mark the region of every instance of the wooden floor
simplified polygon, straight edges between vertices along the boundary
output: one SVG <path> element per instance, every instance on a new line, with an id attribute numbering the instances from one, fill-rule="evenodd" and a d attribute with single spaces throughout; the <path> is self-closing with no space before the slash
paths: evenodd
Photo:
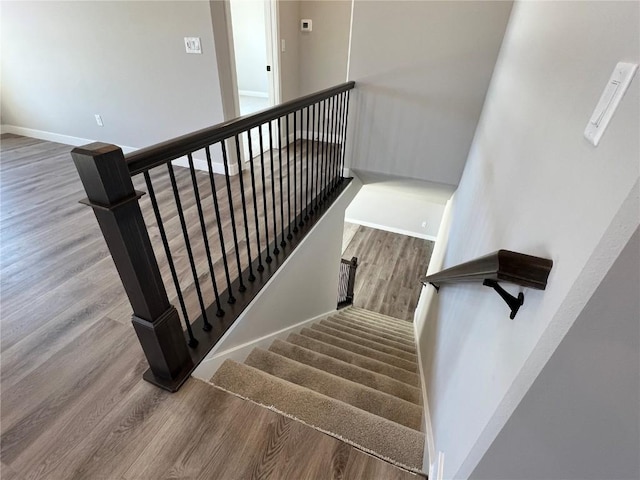
<path id="1" fill-rule="evenodd" d="M 350 259 L 354 256 L 358 258 L 358 264 L 354 294 L 354 305 L 362 308 L 409 321 L 413 321 L 413 315 L 416 308 L 421 289 L 420 277 L 426 273 L 433 249 L 434 243 L 430 241 L 347 223 L 345 229 L 343 245 L 348 244 L 343 250 L 343 258 Z"/>
<path id="2" fill-rule="evenodd" d="M 71 147 L 12 135 L 2 135 L 0 168 L 1 362 L 0 373 L 0 454 L 2 479 L 219 479 L 262 478 L 321 479 L 325 478 L 380 479 L 416 478 L 409 474 L 308 427 L 220 391 L 193 378 L 176 394 L 167 394 L 140 379 L 146 365 L 129 321 L 131 310 L 91 210 L 77 202 L 85 195 L 69 156 Z"/>

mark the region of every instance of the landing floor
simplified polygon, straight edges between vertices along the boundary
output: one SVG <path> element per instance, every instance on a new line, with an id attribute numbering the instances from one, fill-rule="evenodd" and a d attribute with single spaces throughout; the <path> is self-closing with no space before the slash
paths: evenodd
<path id="1" fill-rule="evenodd" d="M 140 479 L 179 478 L 189 479 L 292 478 L 408 479 L 416 477 L 312 429 L 217 390 L 191 378 L 179 393 L 171 395 L 154 387 L 140 379 L 146 365 L 129 321 L 130 312 L 126 297 L 91 210 L 77 203 L 84 195 L 69 155 L 72 147 L 13 135 L 2 135 L 0 170 L 0 255 L 2 295 L 0 325 L 1 366 L 0 453 L 2 478 L 8 480 L 29 478 L 64 479 Z"/>

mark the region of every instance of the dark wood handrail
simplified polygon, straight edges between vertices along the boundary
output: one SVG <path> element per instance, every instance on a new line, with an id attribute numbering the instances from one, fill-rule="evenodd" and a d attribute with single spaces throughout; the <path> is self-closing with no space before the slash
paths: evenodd
<path id="1" fill-rule="evenodd" d="M 553 264 L 552 260 L 528 255 L 507 250 L 498 250 L 498 251 L 441 271 L 422 278 L 425 282 L 437 285 L 445 283 L 470 282 L 482 282 L 486 280 L 502 281 L 540 290 L 545 290 L 548 277 Z"/>
<path id="2" fill-rule="evenodd" d="M 446 284 L 462 282 L 481 282 L 486 286 L 492 287 L 505 301 L 511 309 L 511 319 L 513 319 L 524 300 L 524 296 L 521 292 L 517 297 L 512 296 L 501 287 L 497 282 L 505 282 L 540 290 L 545 290 L 549 274 L 553 264 L 552 260 L 524 254 L 507 250 L 499 250 L 493 253 L 421 278 L 423 284 L 432 284 L 438 291 L 441 284 Z"/>
<path id="3" fill-rule="evenodd" d="M 129 171 L 132 176 L 181 157 L 210 145 L 229 138 L 270 121 L 284 116 L 320 101 L 355 88 L 355 82 L 351 81 L 318 92 L 289 101 L 253 114 L 241 117 L 209 127 L 135 151 L 125 156 Z"/>

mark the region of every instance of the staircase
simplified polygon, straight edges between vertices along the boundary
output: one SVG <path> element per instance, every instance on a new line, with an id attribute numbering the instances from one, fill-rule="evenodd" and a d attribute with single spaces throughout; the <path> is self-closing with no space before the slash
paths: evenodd
<path id="1" fill-rule="evenodd" d="M 423 410 L 421 404 L 420 385 L 412 324 L 401 320 L 351 306 L 302 330 L 299 334 L 291 334 L 286 341 L 275 340 L 268 350 L 255 348 L 243 364 L 230 360 L 225 361 L 211 380 L 216 387 L 302 422 L 412 472 L 421 473 L 424 447 L 424 435 L 421 431 Z"/>

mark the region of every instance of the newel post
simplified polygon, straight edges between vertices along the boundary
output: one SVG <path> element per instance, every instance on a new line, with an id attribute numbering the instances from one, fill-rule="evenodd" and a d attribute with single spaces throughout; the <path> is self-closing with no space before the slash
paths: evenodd
<path id="1" fill-rule="evenodd" d="M 347 297 L 352 303 L 354 298 L 355 281 L 356 277 L 357 261 L 358 261 L 357 257 L 352 257 L 350 264 L 350 268 L 349 273 L 347 291 Z"/>
<path id="2" fill-rule="evenodd" d="M 132 323 L 150 367 L 143 377 L 147 380 L 170 391 L 176 391 L 189 374 L 193 364 L 187 347 L 177 311 L 169 302 L 138 201 L 143 193 L 135 191 L 122 150 L 117 146 L 101 143 L 94 143 L 76 148 L 70 152 L 88 197 L 84 203 L 92 207 L 133 309 Z"/>

